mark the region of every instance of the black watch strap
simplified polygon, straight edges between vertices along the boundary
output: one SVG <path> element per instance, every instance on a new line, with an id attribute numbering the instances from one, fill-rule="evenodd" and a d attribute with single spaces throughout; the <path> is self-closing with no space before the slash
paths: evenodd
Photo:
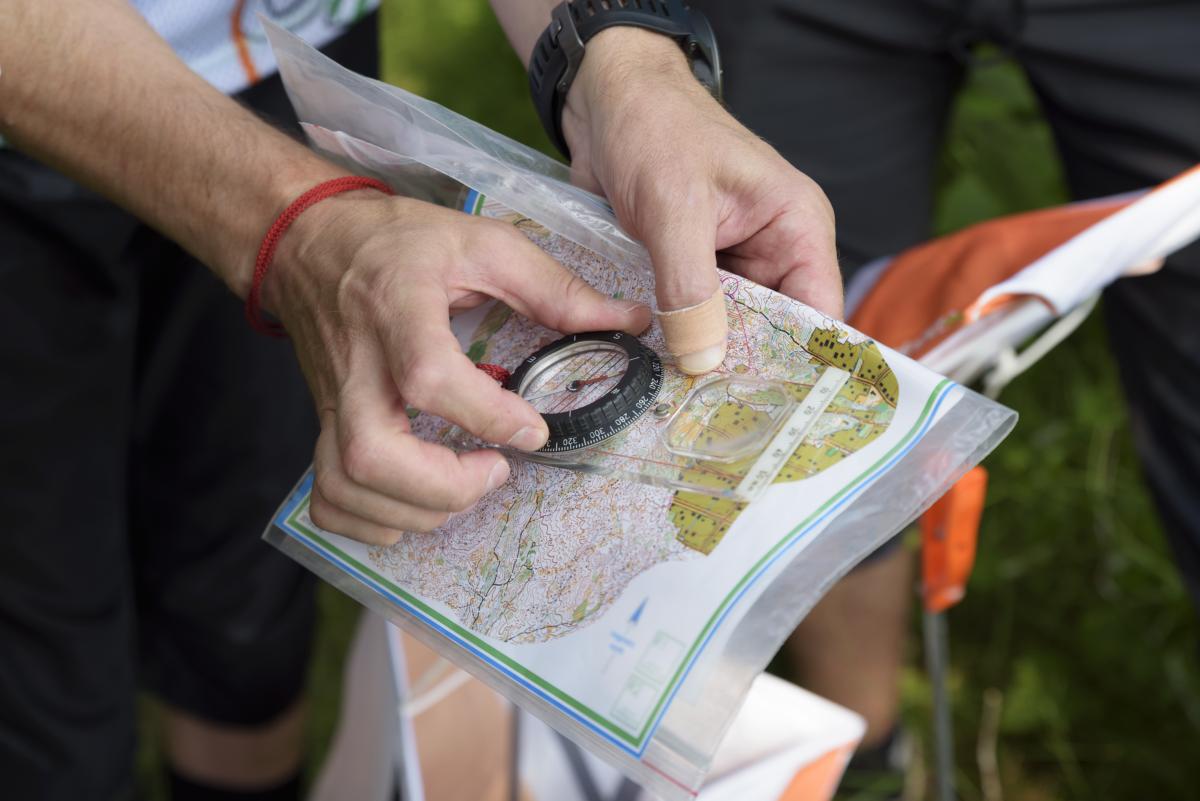
<path id="1" fill-rule="evenodd" d="M 584 56 L 586 43 L 601 31 L 618 25 L 639 27 L 661 33 L 677 40 L 688 56 L 697 79 L 719 100 L 721 89 L 721 71 L 715 39 L 711 27 L 701 13 L 686 6 L 682 0 L 565 0 L 554 9 L 550 24 L 537 41 L 530 61 L 529 74 L 531 94 L 543 126 L 558 149 L 570 160 L 569 148 L 563 135 L 561 123 L 565 99 Z"/>

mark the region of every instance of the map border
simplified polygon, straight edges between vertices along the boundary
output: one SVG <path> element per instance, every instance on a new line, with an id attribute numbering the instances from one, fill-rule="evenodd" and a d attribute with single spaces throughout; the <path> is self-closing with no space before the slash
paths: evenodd
<path id="1" fill-rule="evenodd" d="M 657 729 L 667 709 L 709 641 L 745 592 L 789 549 L 892 466 L 917 444 L 937 417 L 938 409 L 957 384 L 944 378 L 930 391 L 921 414 L 901 439 L 889 451 L 839 490 L 768 549 L 724 597 L 690 646 L 676 672 L 663 689 L 640 732 L 633 733 L 491 646 L 480 636 L 354 558 L 297 519 L 308 504 L 313 479 L 311 471 L 272 520 L 277 527 L 322 558 L 349 573 L 420 622 L 446 636 L 495 669 L 618 748 L 640 759 Z"/>

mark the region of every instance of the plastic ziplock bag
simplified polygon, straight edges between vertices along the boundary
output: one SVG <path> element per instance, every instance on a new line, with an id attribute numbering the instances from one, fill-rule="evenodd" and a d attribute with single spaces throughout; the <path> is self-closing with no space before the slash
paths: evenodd
<path id="1" fill-rule="evenodd" d="M 687 440 L 667 476 L 581 459 L 579 464 L 516 461 L 508 483 L 431 535 L 409 535 L 390 548 L 372 548 L 318 529 L 306 514 L 312 476 L 304 476 L 266 531 L 267 540 L 663 798 L 680 799 L 695 796 L 717 747 L 753 681 L 809 609 L 842 574 L 919 515 L 1010 431 L 1017 415 L 801 304 L 736 275 L 721 273 L 732 332 L 728 356 L 716 379 L 781 389 L 787 396 L 768 414 L 744 391 L 721 397 L 697 425 L 743 431 L 745 415 L 763 413 L 753 448 L 715 460 L 713 451 L 687 452 Z M 290 34 L 267 26 L 288 92 L 313 145 L 333 160 L 387 181 L 399 192 L 508 222 L 602 292 L 653 304 L 653 278 L 645 250 L 622 231 L 604 200 L 568 184 L 566 167 L 421 97 L 344 70 Z M 512 367 L 559 336 L 493 303 L 454 318 L 453 326 L 469 357 Z M 668 443 L 674 412 L 612 440 L 646 439 L 625 455 L 647 454 Z M 678 407 L 709 385 L 684 376 L 664 358 L 661 394 Z M 412 428 L 421 437 L 455 446 L 461 434 L 447 422 L 418 413 Z M 735 491 L 773 450 L 751 501 Z M 640 338 L 642 345 L 662 354 L 661 332 L 655 327 Z"/>

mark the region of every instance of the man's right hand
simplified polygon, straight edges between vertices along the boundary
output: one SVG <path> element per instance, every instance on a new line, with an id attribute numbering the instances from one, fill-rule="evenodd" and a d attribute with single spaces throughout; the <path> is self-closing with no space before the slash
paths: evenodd
<path id="1" fill-rule="evenodd" d="M 317 525 L 369 543 L 390 545 L 406 531 L 429 531 L 507 480 L 510 468 L 501 454 L 490 450 L 461 453 L 418 439 L 410 430 L 407 406 L 440 416 L 487 441 L 533 451 L 545 443 L 548 433 L 543 418 L 526 402 L 471 365 L 450 329 L 449 316 L 495 297 L 532 320 L 561 332 L 618 329 L 638 334 L 650 324 L 648 307 L 606 298 L 539 249 L 512 226 L 415 201 L 366 191 L 330 198 L 304 212 L 284 237 L 274 266 L 264 282 L 263 302 L 285 323 L 316 401 L 321 427 L 314 460 L 315 480 L 310 510 Z"/>
<path id="2" fill-rule="evenodd" d="M 369 542 L 393 542 L 402 532 L 434 528 L 506 478 L 509 468 L 499 452 L 458 453 L 418 440 L 409 430 L 406 406 L 437 414 L 492 442 L 535 450 L 547 437 L 544 421 L 529 405 L 472 367 L 449 330 L 449 314 L 495 297 L 551 328 L 564 331 L 607 329 L 641 330 L 650 322 L 648 309 L 606 299 L 572 275 L 508 225 L 413 201 L 366 191 L 332 197 L 303 212 L 284 236 L 263 287 L 263 306 L 284 320 L 321 414 L 312 515 L 323 527 Z M 0 134 L 36 158 L 52 164 L 132 211 L 206 263 L 242 298 L 250 287 L 255 254 L 272 219 L 305 190 L 345 172 L 259 120 L 190 71 L 126 0 L 18 0 L 0 14 Z"/>

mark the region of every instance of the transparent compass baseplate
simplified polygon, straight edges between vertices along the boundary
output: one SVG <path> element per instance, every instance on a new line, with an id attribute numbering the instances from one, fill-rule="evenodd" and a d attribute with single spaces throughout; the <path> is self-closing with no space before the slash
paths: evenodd
<path id="1" fill-rule="evenodd" d="M 715 376 L 692 386 L 691 381 L 667 381 L 655 401 L 646 408 L 634 422 L 615 435 L 583 448 L 553 452 L 527 452 L 491 445 L 455 427 L 446 442 L 458 450 L 497 448 L 509 457 L 568 470 L 608 475 L 623 479 L 743 501 L 753 501 L 770 485 L 839 388 L 842 370 L 827 370 L 811 393 L 798 401 L 783 382 L 733 375 Z M 668 388 L 672 383 L 682 388 L 673 392 Z"/>

